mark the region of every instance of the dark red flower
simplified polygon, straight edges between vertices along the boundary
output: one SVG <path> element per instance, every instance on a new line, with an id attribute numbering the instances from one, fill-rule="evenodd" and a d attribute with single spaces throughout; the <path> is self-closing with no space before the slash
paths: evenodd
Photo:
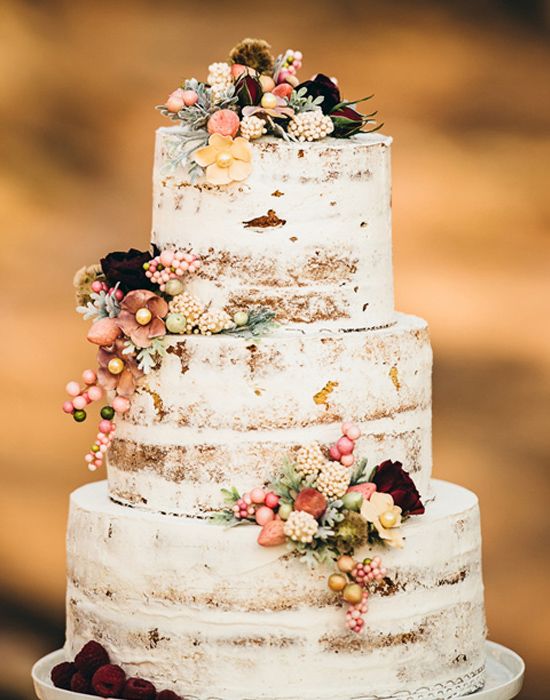
<path id="1" fill-rule="evenodd" d="M 404 471 L 400 462 L 394 462 L 387 460 L 376 467 L 373 475 L 370 480 L 375 483 L 379 492 L 388 493 L 393 497 L 394 503 L 402 509 L 403 515 L 419 515 L 424 513 L 425 509 L 415 485 L 408 473 Z"/>
<path id="2" fill-rule="evenodd" d="M 262 97 L 263 91 L 260 82 L 256 77 L 243 73 L 238 79 L 235 84 L 235 94 L 238 98 L 239 106 L 242 107 L 259 105 Z"/>
<path id="3" fill-rule="evenodd" d="M 156 288 L 149 278 L 145 276 L 144 264 L 150 262 L 151 259 L 160 253 L 157 247 L 153 245 L 153 252 L 146 251 L 142 251 L 132 248 L 126 252 L 114 252 L 110 253 L 100 260 L 101 267 L 109 286 L 113 287 L 118 283 L 121 290 L 126 293 L 136 289 L 147 289 L 151 290 Z"/>
<path id="4" fill-rule="evenodd" d="M 305 87 L 308 95 L 315 99 L 316 97 L 321 96 L 324 98 L 320 106 L 324 114 L 329 114 L 341 101 L 340 90 L 334 81 L 329 77 L 319 72 L 313 79 L 304 82 L 296 87 L 296 92 Z"/>

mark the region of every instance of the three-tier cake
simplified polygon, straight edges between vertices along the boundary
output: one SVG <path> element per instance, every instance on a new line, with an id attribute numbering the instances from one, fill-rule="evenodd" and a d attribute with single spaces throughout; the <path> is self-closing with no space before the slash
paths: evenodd
<path id="1" fill-rule="evenodd" d="M 478 504 L 475 495 L 458 486 L 431 479 L 431 350 L 425 321 L 394 311 L 392 275 L 390 137 L 359 131 L 373 120 L 340 98 L 337 86 L 323 75 L 299 85 L 295 75 L 303 57 L 297 52 L 285 52 L 270 67 L 264 43 L 248 40 L 234 50 L 230 62 L 211 65 L 208 82 L 186 81 L 162 107 L 179 125 L 157 130 L 151 252 L 114 253 L 80 272 L 76 280 L 83 312 L 94 319 L 88 339 L 99 346 L 97 370 L 85 370 L 83 384 L 69 382 L 65 411 L 81 422 L 93 400 L 104 403 L 97 439 L 86 458 L 92 469 L 107 463 L 107 480 L 85 486 L 72 493 L 68 531 L 67 657 L 73 657 L 86 641 L 98 641 L 127 676 L 144 678 L 183 697 L 230 700 L 326 700 L 454 698 L 483 686 L 485 632 Z"/>

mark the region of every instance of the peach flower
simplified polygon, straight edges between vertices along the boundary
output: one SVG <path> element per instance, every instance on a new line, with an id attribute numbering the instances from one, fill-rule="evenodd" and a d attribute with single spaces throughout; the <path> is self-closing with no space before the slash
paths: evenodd
<path id="1" fill-rule="evenodd" d="M 371 495 L 369 500 L 364 499 L 360 513 L 363 518 L 374 525 L 381 539 L 390 546 L 399 548 L 403 546 L 403 540 L 398 531 L 401 524 L 401 508 L 395 505 L 392 496 L 386 493 L 375 492 Z"/>
<path id="2" fill-rule="evenodd" d="M 210 134 L 218 133 L 224 136 L 229 136 L 234 137 L 239 130 L 240 122 L 238 115 L 234 111 L 227 109 L 222 109 L 213 113 L 210 117 L 207 123 L 207 129 Z"/>
<path id="3" fill-rule="evenodd" d="M 240 136 L 234 139 L 230 136 L 225 136 L 215 133 L 210 136 L 208 145 L 199 149 L 194 153 L 193 158 L 200 166 L 206 169 L 206 178 L 209 183 L 216 185 L 227 185 L 234 181 L 243 181 L 250 175 L 252 168 L 251 162 L 252 158 L 252 149 L 248 141 Z"/>

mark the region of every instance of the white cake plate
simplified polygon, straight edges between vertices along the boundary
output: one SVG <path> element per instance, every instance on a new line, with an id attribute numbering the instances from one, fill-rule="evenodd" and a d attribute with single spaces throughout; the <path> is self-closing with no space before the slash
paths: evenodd
<path id="1" fill-rule="evenodd" d="M 514 652 L 501 645 L 488 641 L 486 643 L 487 661 L 486 671 L 487 675 L 484 688 L 470 695 L 461 697 L 473 700 L 511 700 L 518 695 L 522 687 L 525 669 L 525 665 L 521 657 Z M 81 700 L 92 696 L 56 688 L 52 684 L 50 678 L 51 668 L 65 660 L 64 651 L 59 650 L 49 654 L 38 661 L 32 668 L 32 677 L 36 694 L 40 700 Z"/>

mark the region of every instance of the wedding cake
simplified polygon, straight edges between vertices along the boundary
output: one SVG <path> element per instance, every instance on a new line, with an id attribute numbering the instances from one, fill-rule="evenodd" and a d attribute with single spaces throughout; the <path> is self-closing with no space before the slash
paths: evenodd
<path id="1" fill-rule="evenodd" d="M 373 114 L 360 114 L 357 101 L 343 101 L 335 80 L 321 74 L 300 84 L 301 53 L 288 50 L 274 60 L 265 41 L 245 40 L 232 50 L 229 62 L 211 64 L 207 81 L 186 80 L 159 109 L 177 123 L 157 130 L 151 251 L 110 254 L 75 276 L 80 312 L 93 320 L 87 339 L 98 346 L 98 368 L 85 370 L 82 382 L 69 382 L 64 410 L 80 423 L 94 401 L 102 404 L 98 436 L 85 458 L 92 470 L 106 465 L 108 479 L 85 486 L 72 493 L 68 528 L 67 661 L 52 677 L 57 685 L 107 697 L 243 700 L 351 700 L 453 698 L 473 692 L 484 684 L 485 634 L 478 503 L 475 495 L 459 486 L 431 479 L 431 349 L 425 320 L 394 311 L 392 275 L 390 137 L 379 135 Z M 70 661 L 84 645 L 103 650 L 96 661 Z"/>

